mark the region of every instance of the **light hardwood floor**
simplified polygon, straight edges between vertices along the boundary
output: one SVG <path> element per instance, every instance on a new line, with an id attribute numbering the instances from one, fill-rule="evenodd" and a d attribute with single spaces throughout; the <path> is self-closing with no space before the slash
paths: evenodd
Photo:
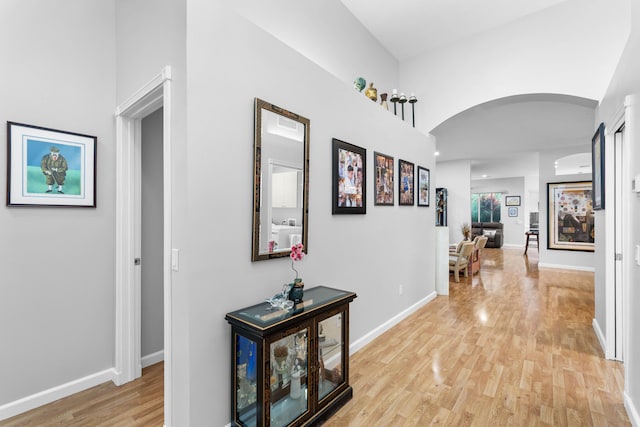
<path id="1" fill-rule="evenodd" d="M 630 426 L 623 404 L 623 367 L 621 363 L 605 360 L 592 327 L 594 310 L 593 273 L 537 268 L 537 250 L 530 248 L 528 258 L 516 249 L 485 249 L 480 273 L 459 283 L 450 281 L 450 295 L 437 298 L 352 356 L 350 368 L 354 397 L 327 421 L 324 426 L 526 426 Z M 158 364 L 146 369 L 141 379 L 119 388 L 108 383 L 2 422 L 0 426 L 162 426 L 163 366 Z"/>
<path id="2" fill-rule="evenodd" d="M 594 304 L 593 273 L 537 268 L 538 250 L 530 248 L 528 257 L 515 249 L 484 249 L 480 274 L 456 283 L 450 279 L 450 295 L 439 297 L 351 357 L 351 380 L 355 397 L 326 422 L 324 426 L 425 426 L 434 424 L 449 426 L 630 426 L 623 404 L 623 367 L 621 363 L 606 360 L 593 330 Z"/>

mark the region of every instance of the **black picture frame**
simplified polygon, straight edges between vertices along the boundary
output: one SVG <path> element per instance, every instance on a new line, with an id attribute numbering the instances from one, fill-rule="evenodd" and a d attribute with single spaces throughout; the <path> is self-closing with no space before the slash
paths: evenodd
<path id="1" fill-rule="evenodd" d="M 547 204 L 548 210 L 547 227 L 547 249 L 565 250 L 593 252 L 595 248 L 594 244 L 595 230 L 592 209 L 592 181 L 577 181 L 575 182 L 563 182 L 547 183 Z"/>
<path id="2" fill-rule="evenodd" d="M 332 138 L 332 214 L 366 214 L 366 149 L 335 138 Z M 350 178 L 350 171 L 352 175 Z"/>
<path id="3" fill-rule="evenodd" d="M 415 167 L 414 163 L 405 160 L 399 159 L 398 166 L 399 174 L 398 184 L 399 192 L 399 205 L 410 206 L 414 206 L 414 193 L 415 177 L 414 175 Z"/>
<path id="4" fill-rule="evenodd" d="M 429 207 L 430 203 L 430 169 L 417 165 L 417 172 L 418 178 L 417 205 L 424 207 Z"/>
<path id="5" fill-rule="evenodd" d="M 521 196 L 505 196 L 505 206 L 520 206 L 521 204 Z"/>
<path id="6" fill-rule="evenodd" d="M 96 208 L 97 137 L 84 134 L 7 121 L 7 190 L 6 203 L 8 207 L 22 206 L 45 207 L 85 207 Z"/>
<path id="7" fill-rule="evenodd" d="M 394 158 L 390 156 L 377 152 L 374 152 L 374 205 L 379 206 L 393 206 L 394 204 L 395 175 Z"/>
<path id="8" fill-rule="evenodd" d="M 601 122 L 592 139 L 592 183 L 593 205 L 593 210 L 601 210 L 605 209 L 605 135 L 605 124 Z"/>

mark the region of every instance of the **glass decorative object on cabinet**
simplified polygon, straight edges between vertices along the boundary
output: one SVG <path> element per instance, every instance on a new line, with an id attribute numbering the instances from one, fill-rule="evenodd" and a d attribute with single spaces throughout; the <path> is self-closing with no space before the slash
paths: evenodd
<path id="1" fill-rule="evenodd" d="M 240 416 L 239 419 L 247 425 L 255 425 L 257 413 L 257 386 L 256 382 L 257 372 L 257 364 L 256 343 L 240 335 L 236 335 L 236 365 L 237 369 L 236 374 L 237 412 Z"/>
<path id="2" fill-rule="evenodd" d="M 308 329 L 304 328 L 274 342 L 270 346 L 270 355 L 271 359 L 270 368 L 270 422 L 272 426 L 288 425 L 309 410 L 308 397 L 307 391 L 309 386 L 309 381 L 307 368 L 308 362 Z"/>
<path id="3" fill-rule="evenodd" d="M 318 387 L 319 399 L 322 399 L 339 386 L 343 381 L 343 347 L 342 314 L 339 313 L 318 323 L 318 356 L 319 366 Z"/>

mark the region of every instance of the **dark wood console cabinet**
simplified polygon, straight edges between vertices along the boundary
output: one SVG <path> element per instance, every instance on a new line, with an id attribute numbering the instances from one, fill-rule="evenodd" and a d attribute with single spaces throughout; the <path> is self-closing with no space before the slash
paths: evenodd
<path id="1" fill-rule="evenodd" d="M 236 426 L 260 427 L 307 426 L 323 420 L 351 398 L 353 392 L 349 382 L 349 303 L 356 298 L 356 293 L 321 286 L 304 290 L 303 302 L 287 310 L 274 309 L 266 302 L 228 313 L 225 318 L 231 324 L 231 355 L 232 361 L 231 384 L 231 425 Z"/>

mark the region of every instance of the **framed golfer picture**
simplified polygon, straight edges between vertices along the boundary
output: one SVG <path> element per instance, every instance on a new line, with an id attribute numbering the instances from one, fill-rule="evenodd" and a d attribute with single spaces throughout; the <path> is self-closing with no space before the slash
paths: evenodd
<path id="1" fill-rule="evenodd" d="M 7 121 L 7 206 L 47 206 L 96 207 L 96 159 L 97 137 Z"/>

